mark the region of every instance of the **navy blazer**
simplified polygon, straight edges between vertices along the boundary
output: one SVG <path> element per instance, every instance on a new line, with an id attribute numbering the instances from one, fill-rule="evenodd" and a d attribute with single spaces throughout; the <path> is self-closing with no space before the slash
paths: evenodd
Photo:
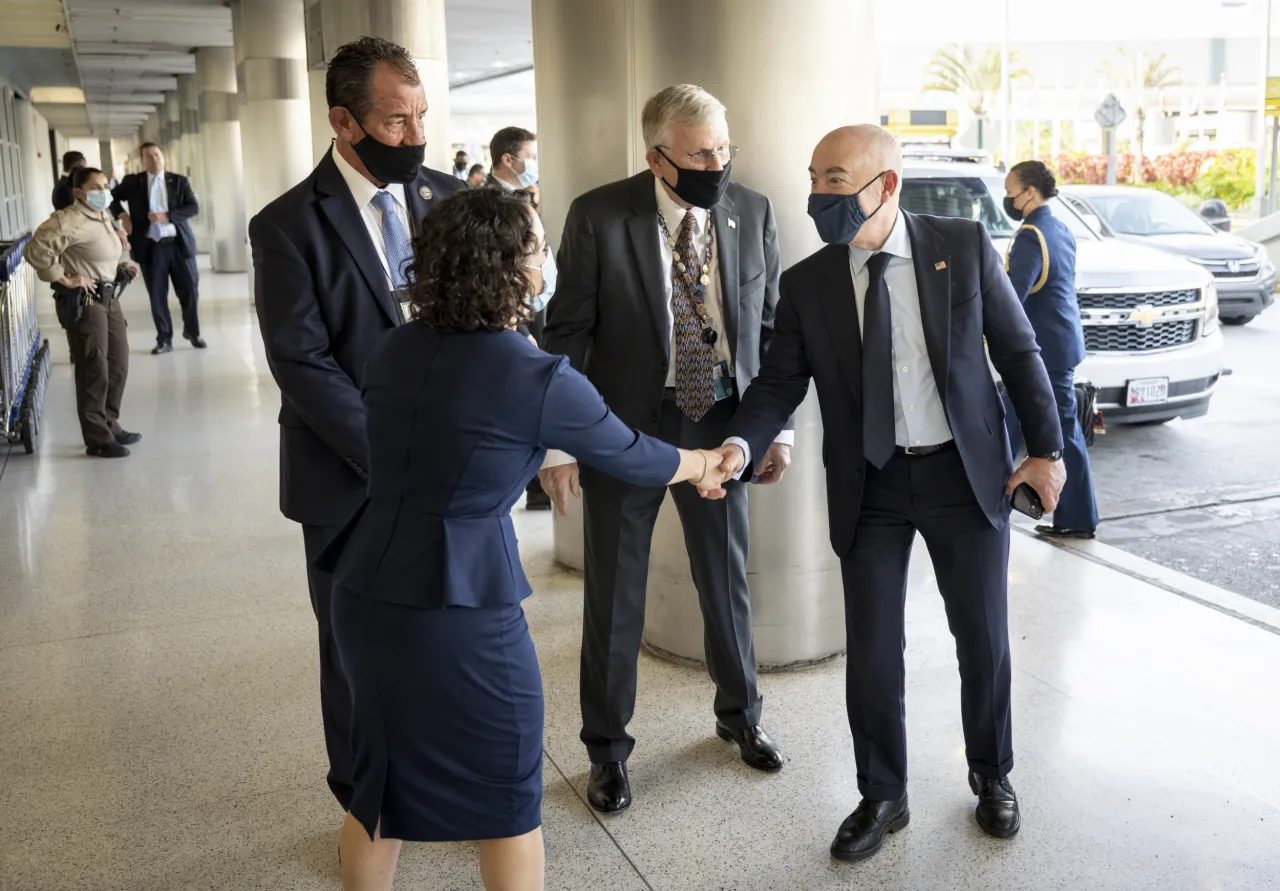
<path id="1" fill-rule="evenodd" d="M 398 324 L 399 316 L 382 263 L 352 194 L 328 151 L 310 176 L 260 211 L 249 224 L 255 279 L 255 302 L 268 363 L 281 392 L 280 501 L 284 516 L 307 525 L 342 525 L 353 515 L 365 494 L 365 469 L 368 465 L 364 412 L 360 391 L 365 365 L 383 334 Z M 464 183 L 445 173 L 423 168 L 415 182 L 404 187 L 411 224 L 415 227 L 434 203 L 466 187 Z"/>
<path id="2" fill-rule="evenodd" d="M 1035 332 L 1044 363 L 1050 371 L 1072 371 L 1083 361 L 1085 353 L 1083 328 L 1076 292 L 1076 238 L 1067 226 L 1055 216 L 1046 204 L 1027 216 L 1011 243 L 1007 263 L 1009 277 Z"/>
<path id="3" fill-rule="evenodd" d="M 418 607 L 485 607 L 519 602 L 533 592 L 521 566 L 510 511 L 541 464 L 547 448 L 562 449 L 610 475 L 640 486 L 663 487 L 680 465 L 677 448 L 629 429 L 608 409 L 595 389 L 563 359 L 543 353 L 514 331 L 440 335 L 424 323 L 415 321 L 388 334 L 365 369 L 364 396 L 370 453 L 369 497 L 352 521 L 316 561 L 317 568 L 333 573 L 335 586 L 370 599 Z"/>
<path id="4" fill-rule="evenodd" d="M 928 355 L 952 434 L 976 497 L 989 521 L 998 529 L 1007 524 L 1009 505 L 1003 491 L 1013 470 L 1011 451 L 1003 420 L 1004 409 L 986 361 L 984 337 L 992 360 L 1005 382 L 1031 454 L 1042 454 L 1063 448 L 1055 398 L 1032 329 L 1008 279 L 999 256 L 982 225 L 968 220 L 904 214 L 911 242 Z M 728 434 L 748 442 L 752 455 L 762 455 L 804 398 L 811 378 L 817 385 L 824 430 L 823 461 L 826 468 L 831 544 L 841 556 L 852 546 L 859 516 L 865 468 L 861 412 L 863 395 L 861 341 L 848 247 L 827 246 L 784 272 L 773 340 L 756 381 L 746 390 Z"/>
<path id="5" fill-rule="evenodd" d="M 129 238 L 131 257 L 140 264 L 146 261 L 152 242 L 148 236 L 151 223 L 148 217 L 151 210 L 148 175 L 145 171 L 125 176 L 112 192 L 113 200 L 110 206 L 111 213 L 118 218 L 125 210 L 126 203 L 133 228 Z M 169 221 L 175 226 L 179 245 L 182 255 L 193 260 L 197 257 L 197 247 L 189 219 L 199 214 L 198 202 L 187 177 L 166 171 L 163 173 L 167 192 Z"/>

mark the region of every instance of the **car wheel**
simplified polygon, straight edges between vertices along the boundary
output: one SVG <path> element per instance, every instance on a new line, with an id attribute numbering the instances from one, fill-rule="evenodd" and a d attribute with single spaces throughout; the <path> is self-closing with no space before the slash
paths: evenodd
<path id="1" fill-rule="evenodd" d="M 1242 326 L 1247 324 L 1253 320 L 1257 316 L 1242 316 L 1240 317 L 1225 317 L 1221 318 L 1222 324 L 1230 326 Z"/>

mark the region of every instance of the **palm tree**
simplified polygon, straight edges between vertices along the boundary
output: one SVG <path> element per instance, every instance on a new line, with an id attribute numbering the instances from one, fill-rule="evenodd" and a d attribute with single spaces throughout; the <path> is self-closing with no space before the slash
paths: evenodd
<path id="1" fill-rule="evenodd" d="M 1145 127 L 1147 116 L 1146 104 L 1151 92 L 1179 85 L 1182 81 L 1179 66 L 1166 64 L 1167 54 L 1163 52 L 1157 56 L 1149 56 L 1141 52 L 1134 53 L 1124 47 L 1117 48 L 1121 57 L 1118 62 L 1106 61 L 1100 71 L 1115 86 L 1130 93 L 1135 120 L 1133 180 L 1142 183 L 1145 160 Z"/>
<path id="2" fill-rule="evenodd" d="M 989 118 L 990 110 L 1001 89 L 1001 53 L 998 47 L 988 46 L 978 55 L 962 43 L 951 47 L 937 50 L 932 57 L 925 73 L 927 80 L 923 90 L 952 93 L 964 98 L 970 112 L 977 118 L 979 149 L 984 147 L 983 125 Z M 1009 61 L 1010 82 L 1032 79 L 1029 71 L 1022 66 L 1017 52 L 1011 50 Z"/>

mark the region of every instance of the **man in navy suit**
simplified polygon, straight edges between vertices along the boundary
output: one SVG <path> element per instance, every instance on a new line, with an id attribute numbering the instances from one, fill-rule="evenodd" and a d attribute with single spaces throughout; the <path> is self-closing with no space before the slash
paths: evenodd
<path id="1" fill-rule="evenodd" d="M 152 352 L 157 355 L 172 352 L 173 328 L 168 302 L 169 283 L 171 279 L 182 310 L 184 339 L 200 350 L 207 346 L 201 336 L 197 310 L 198 296 L 197 249 L 190 219 L 199 213 L 199 205 L 187 177 L 165 171 L 163 151 L 153 143 L 144 143 L 140 150 L 145 172 L 127 175 L 113 190 L 112 214 L 120 219 L 129 237 L 131 256 L 139 264 L 150 299 L 158 342 Z"/>
<path id="2" fill-rule="evenodd" d="M 866 125 L 840 129 L 825 137 L 812 154 L 810 212 L 827 246 L 783 273 L 772 345 L 729 426 L 725 469 L 745 468 L 766 450 L 815 381 L 822 413 L 831 543 L 842 561 L 848 642 L 847 708 L 854 744 L 861 804 L 842 825 L 830 850 L 838 859 L 857 860 L 870 856 L 908 820 L 904 704 L 904 607 L 910 551 L 918 531 L 929 549 L 957 648 L 970 787 L 978 796 L 977 823 L 992 836 L 1010 838 L 1021 826 L 1017 800 L 1007 776 L 1012 767 L 1007 591 L 1010 491 L 1027 481 L 1051 511 L 1063 484 L 1061 432 L 1053 393 L 1031 326 L 984 228 L 975 221 L 917 216 L 899 210 L 902 158 L 895 139 L 882 128 Z M 984 341 L 1022 421 L 1030 457 L 1014 472 L 1002 407 L 984 352 Z"/>
<path id="3" fill-rule="evenodd" d="M 282 513 L 302 525 L 311 599 L 319 627 L 322 713 L 330 766 L 328 785 L 345 809 L 349 805 L 353 765 L 350 745 L 351 702 L 330 627 L 330 576 L 311 567 L 312 560 L 356 512 L 366 493 L 368 451 L 361 389 L 365 364 L 384 333 L 402 320 L 397 292 L 404 288 L 412 251 L 411 239 L 428 210 L 437 201 L 467 186 L 449 174 L 424 168 L 426 96 L 414 62 L 404 47 L 366 36 L 339 48 L 328 67 L 325 89 L 335 144 L 307 179 L 264 208 L 250 223 L 257 309 L 269 365 L 282 394 L 280 467 Z"/>

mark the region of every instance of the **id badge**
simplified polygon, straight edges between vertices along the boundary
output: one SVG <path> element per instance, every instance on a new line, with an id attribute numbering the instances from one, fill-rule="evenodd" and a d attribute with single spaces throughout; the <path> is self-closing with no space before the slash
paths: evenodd
<path id="1" fill-rule="evenodd" d="M 412 303 L 410 299 L 410 292 L 406 289 L 392 291 L 392 299 L 396 306 L 399 319 L 399 324 L 405 324 L 412 321 Z"/>
<path id="2" fill-rule="evenodd" d="M 722 401 L 734 395 L 733 379 L 729 374 L 727 362 L 721 361 L 713 365 L 713 379 L 716 402 Z"/>

